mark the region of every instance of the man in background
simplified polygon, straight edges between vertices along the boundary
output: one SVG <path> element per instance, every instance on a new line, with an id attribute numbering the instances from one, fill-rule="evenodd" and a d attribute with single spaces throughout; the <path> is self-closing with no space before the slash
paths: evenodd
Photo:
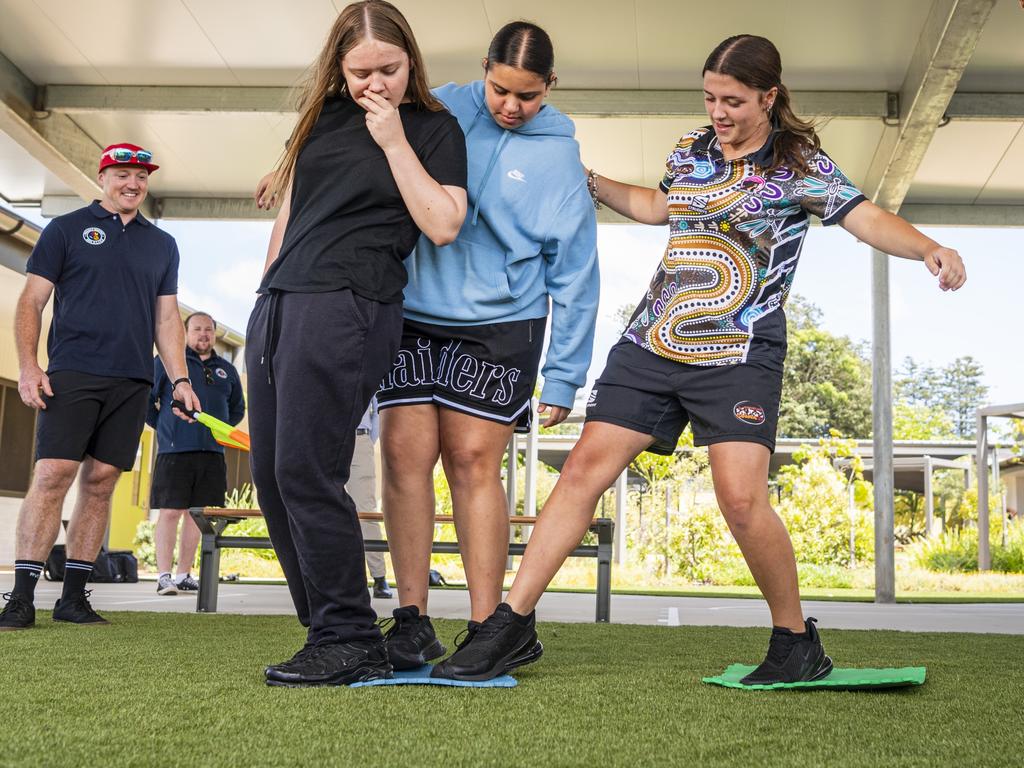
<path id="1" fill-rule="evenodd" d="M 149 506 L 159 509 L 154 535 L 158 572 L 157 592 L 161 595 L 175 595 L 180 591 L 197 591 L 199 582 L 190 575 L 201 533 L 187 512 L 188 508 L 200 506 L 224 506 L 227 482 L 224 448 L 216 442 L 208 428 L 197 422 L 187 423 L 176 417 L 171 406 L 173 386 L 158 355 L 153 362 L 154 383 L 151 391 L 147 423 L 157 430 L 158 450 Z M 189 376 L 207 414 L 233 425 L 241 421 L 245 411 L 242 386 L 236 367 L 215 352 L 216 322 L 206 312 L 195 312 L 185 319 L 186 357 Z M 179 524 L 180 530 L 177 573 L 171 575 Z"/>

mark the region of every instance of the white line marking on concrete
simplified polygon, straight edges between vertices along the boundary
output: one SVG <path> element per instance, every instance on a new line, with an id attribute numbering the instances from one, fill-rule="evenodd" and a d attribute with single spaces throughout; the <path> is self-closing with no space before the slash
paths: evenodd
<path id="1" fill-rule="evenodd" d="M 676 627 L 680 626 L 679 613 L 678 608 L 674 607 L 668 608 L 667 623 L 668 626 Z"/>

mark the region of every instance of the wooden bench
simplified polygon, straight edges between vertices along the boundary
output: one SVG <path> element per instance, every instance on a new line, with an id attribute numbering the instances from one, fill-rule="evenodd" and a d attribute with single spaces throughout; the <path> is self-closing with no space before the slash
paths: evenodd
<path id="1" fill-rule="evenodd" d="M 226 527 L 243 519 L 263 517 L 260 510 L 196 507 L 189 510 L 202 535 L 197 612 L 216 612 L 217 608 L 220 562 L 220 550 L 226 548 L 273 548 L 270 538 L 262 537 L 223 535 Z M 593 557 L 597 559 L 596 622 L 610 621 L 610 594 L 613 534 L 613 520 L 608 518 L 595 518 L 589 529 L 597 534 L 598 543 L 594 545 L 580 545 L 571 553 L 572 557 Z M 442 554 L 459 554 L 458 543 L 450 541 L 433 541 L 432 552 Z M 383 539 L 364 539 L 366 551 L 377 552 L 388 552 L 388 541 Z M 509 520 L 510 525 L 535 525 L 537 517 L 511 516 Z M 520 556 L 525 552 L 526 543 L 509 542 L 508 556 Z M 359 514 L 360 520 L 383 521 L 382 513 L 363 512 Z M 446 515 L 436 515 L 436 523 L 452 523 L 454 518 Z"/>

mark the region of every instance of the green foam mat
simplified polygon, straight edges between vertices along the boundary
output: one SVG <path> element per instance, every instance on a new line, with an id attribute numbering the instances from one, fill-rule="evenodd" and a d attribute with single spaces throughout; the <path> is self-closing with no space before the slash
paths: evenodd
<path id="1" fill-rule="evenodd" d="M 926 667 L 885 668 L 881 669 L 843 669 L 835 668 L 825 677 L 819 680 L 810 682 L 778 683 L 767 685 L 744 685 L 739 681 L 756 667 L 734 663 L 718 676 L 702 678 L 703 682 L 726 687 L 751 690 L 794 689 L 830 689 L 851 690 L 896 688 L 924 684 L 926 676 Z"/>

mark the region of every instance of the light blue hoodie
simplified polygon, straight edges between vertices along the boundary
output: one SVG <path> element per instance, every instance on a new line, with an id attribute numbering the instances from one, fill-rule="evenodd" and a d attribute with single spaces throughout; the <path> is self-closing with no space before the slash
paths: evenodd
<path id="1" fill-rule="evenodd" d="M 581 164 L 572 121 L 552 106 L 546 104 L 530 122 L 509 131 L 498 126 L 486 106 L 482 80 L 461 87 L 452 83 L 433 90 L 459 121 L 467 142 L 469 211 L 456 241 L 442 248 L 421 236 L 413 253 L 405 262 L 410 278 L 404 294 L 404 315 L 413 321 L 444 325 L 477 325 L 547 317 L 549 296 L 552 308 L 550 341 L 542 372 L 544 383 L 540 402 L 571 408 L 577 389 L 583 385 L 590 362 L 599 295 L 599 278 L 596 245 L 596 220 Z"/>

